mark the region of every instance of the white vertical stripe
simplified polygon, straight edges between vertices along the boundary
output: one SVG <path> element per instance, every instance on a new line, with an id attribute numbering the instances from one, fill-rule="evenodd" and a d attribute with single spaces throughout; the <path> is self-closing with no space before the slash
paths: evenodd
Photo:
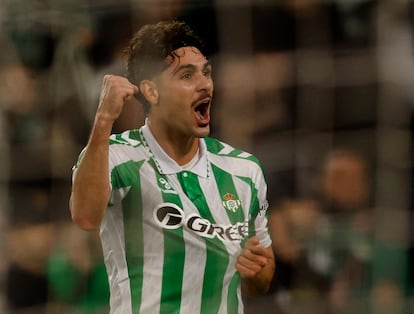
<path id="1" fill-rule="evenodd" d="M 206 264 L 206 251 L 204 239 L 200 237 L 198 238 L 191 234 L 186 230 L 184 230 L 184 237 L 186 241 L 186 249 L 184 270 L 183 279 L 182 295 L 181 314 L 196 313 L 201 313 L 201 308 L 202 290 L 205 266 Z M 192 294 L 191 298 L 187 297 Z M 197 268 L 193 266 L 197 264 Z"/>
<path id="2" fill-rule="evenodd" d="M 219 314 L 227 314 L 227 305 L 228 307 L 227 301 L 227 297 L 229 288 L 231 281 L 232 278 L 235 272 L 235 267 L 234 267 L 236 260 L 237 256 L 233 255 L 230 255 L 230 259 L 224 277 L 223 281 L 224 280 L 221 298 L 222 302 L 218 311 Z"/>
<path id="3" fill-rule="evenodd" d="M 143 202 L 146 207 L 143 209 L 144 229 L 143 227 L 144 261 L 144 272 L 142 296 L 142 303 L 140 313 L 146 313 L 150 314 L 159 312 L 160 306 L 162 283 L 162 277 L 164 260 L 163 256 L 164 250 L 164 242 L 163 233 L 156 230 L 155 228 L 159 229 L 159 227 L 154 225 L 153 210 L 157 205 L 162 203 L 163 199 L 161 191 L 157 187 L 157 181 L 155 177 L 155 173 L 149 165 L 147 165 L 141 168 L 141 172 L 146 172 L 145 175 L 141 173 L 141 183 Z M 152 176 L 149 183 L 142 180 L 148 180 L 148 176 Z M 154 254 L 149 252 L 160 252 L 160 254 Z"/>
<path id="4" fill-rule="evenodd" d="M 105 262 L 109 279 L 111 296 L 110 301 L 110 313 L 113 314 L 118 313 L 119 309 L 122 309 L 121 313 L 131 313 L 132 310 L 130 306 L 131 295 L 125 255 L 124 229 L 123 218 L 123 213 L 121 203 L 106 210 L 105 216 L 100 228 L 100 234 L 102 241 L 102 247 L 104 254 Z M 113 251 L 113 247 L 119 248 L 119 250 Z"/>

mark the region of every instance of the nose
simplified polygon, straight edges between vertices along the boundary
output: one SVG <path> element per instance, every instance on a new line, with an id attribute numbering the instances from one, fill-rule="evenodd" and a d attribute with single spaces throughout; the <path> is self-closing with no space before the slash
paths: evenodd
<path id="1" fill-rule="evenodd" d="M 202 90 L 211 92 L 213 89 L 214 84 L 213 81 L 212 77 L 209 75 L 207 76 L 202 74 L 200 77 L 198 87 L 199 90 Z"/>

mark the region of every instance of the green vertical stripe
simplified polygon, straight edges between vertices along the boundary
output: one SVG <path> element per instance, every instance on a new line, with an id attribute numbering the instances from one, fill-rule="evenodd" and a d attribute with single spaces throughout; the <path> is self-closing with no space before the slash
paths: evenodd
<path id="1" fill-rule="evenodd" d="M 202 296 L 200 313 L 203 314 L 217 313 L 221 303 L 221 297 L 223 286 L 224 278 L 229 261 L 229 257 L 225 246 L 220 240 L 216 238 L 204 238 L 206 243 L 206 263 L 204 273 Z M 197 208 L 201 216 L 213 223 L 215 222 L 202 191 L 200 184 L 196 175 L 190 172 L 184 172 L 188 175 L 184 177 L 183 172 L 177 175 L 183 190 L 186 194 L 193 202 Z"/>
<path id="2" fill-rule="evenodd" d="M 166 314 L 179 313 L 181 304 L 182 290 L 185 254 L 185 247 L 183 243 L 183 232 L 181 227 L 180 229 L 170 230 L 164 230 L 164 245 L 165 257 L 163 269 L 162 289 L 161 298 L 161 304 L 160 313 Z"/>
<path id="3" fill-rule="evenodd" d="M 252 182 L 251 178 L 245 177 L 239 177 L 240 179 L 244 181 L 250 186 L 251 192 L 251 202 L 249 210 L 250 219 L 249 222 L 249 237 L 254 236 L 256 233 L 254 222 L 256 218 L 260 211 L 260 205 L 258 197 L 258 190 L 255 186 L 253 180 Z"/>
<path id="4" fill-rule="evenodd" d="M 140 177 L 137 174 L 143 162 L 135 163 L 131 161 L 120 165 L 114 169 L 111 175 L 112 184 L 114 188 L 130 186 L 128 193 L 122 202 L 124 218 L 124 234 L 127 266 L 130 283 L 131 299 L 132 313 L 138 313 L 140 307 L 142 291 L 143 269 L 143 236 L 142 221 L 143 217 L 141 187 Z M 122 182 L 118 178 L 123 178 Z"/>
<path id="5" fill-rule="evenodd" d="M 181 305 L 182 290 L 185 256 L 185 246 L 183 234 L 183 228 L 173 229 L 174 230 L 165 229 L 163 230 L 164 236 L 164 259 L 162 284 L 161 301 L 160 313 L 166 314 L 179 313 Z M 180 209 L 184 208 L 178 194 L 165 192 L 164 191 L 166 187 L 164 182 L 168 182 L 167 177 L 156 172 L 158 185 L 162 191 L 163 200 L 164 202 L 176 204 Z"/>
<path id="6" fill-rule="evenodd" d="M 227 299 L 227 314 L 239 313 L 238 312 L 238 308 L 239 304 L 238 303 L 238 298 L 237 291 L 238 293 L 239 274 L 237 271 L 232 278 L 229 288 Z"/>
<path id="7" fill-rule="evenodd" d="M 239 198 L 235 186 L 232 175 L 225 171 L 212 164 L 213 173 L 215 177 L 215 181 L 221 183 L 217 185 L 221 199 L 224 201 L 223 197 L 227 194 L 232 194 L 235 198 L 235 200 L 239 200 Z M 225 209 L 231 223 L 232 224 L 236 224 L 237 222 L 241 222 L 245 221 L 244 212 L 241 204 L 235 212 L 228 209 Z"/>
<path id="8" fill-rule="evenodd" d="M 259 201 L 257 197 L 257 189 L 253 189 L 252 194 L 252 200 L 249 212 L 250 213 L 249 230 L 249 237 L 254 236 L 256 233 L 255 225 L 254 222 L 260 210 L 260 206 Z"/>
<path id="9" fill-rule="evenodd" d="M 130 281 L 131 299 L 132 313 L 138 313 L 140 308 L 142 291 L 143 271 L 143 239 L 142 216 L 142 201 L 140 188 L 133 186 L 123 201 L 124 213 L 124 224 L 125 240 L 126 258 L 128 269 L 128 274 Z"/>

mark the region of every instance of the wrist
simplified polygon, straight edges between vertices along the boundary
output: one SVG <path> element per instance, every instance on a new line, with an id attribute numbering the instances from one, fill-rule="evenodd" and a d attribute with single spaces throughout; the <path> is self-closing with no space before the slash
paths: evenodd
<path id="1" fill-rule="evenodd" d="M 98 111 L 95 116 L 94 125 L 99 127 L 100 128 L 107 128 L 111 129 L 116 119 L 110 114 L 109 113 L 101 112 Z"/>
<path id="2" fill-rule="evenodd" d="M 114 120 L 107 115 L 101 113 L 97 113 L 94 122 L 89 142 L 108 142 L 108 139 L 111 133 Z"/>

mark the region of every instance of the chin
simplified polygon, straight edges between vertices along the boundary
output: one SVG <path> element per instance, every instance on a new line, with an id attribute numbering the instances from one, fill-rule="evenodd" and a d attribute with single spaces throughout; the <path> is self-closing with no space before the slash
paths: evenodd
<path id="1" fill-rule="evenodd" d="M 209 125 L 205 125 L 207 126 L 199 126 L 195 131 L 195 135 L 200 138 L 202 138 L 208 136 L 210 133 L 210 129 Z"/>

